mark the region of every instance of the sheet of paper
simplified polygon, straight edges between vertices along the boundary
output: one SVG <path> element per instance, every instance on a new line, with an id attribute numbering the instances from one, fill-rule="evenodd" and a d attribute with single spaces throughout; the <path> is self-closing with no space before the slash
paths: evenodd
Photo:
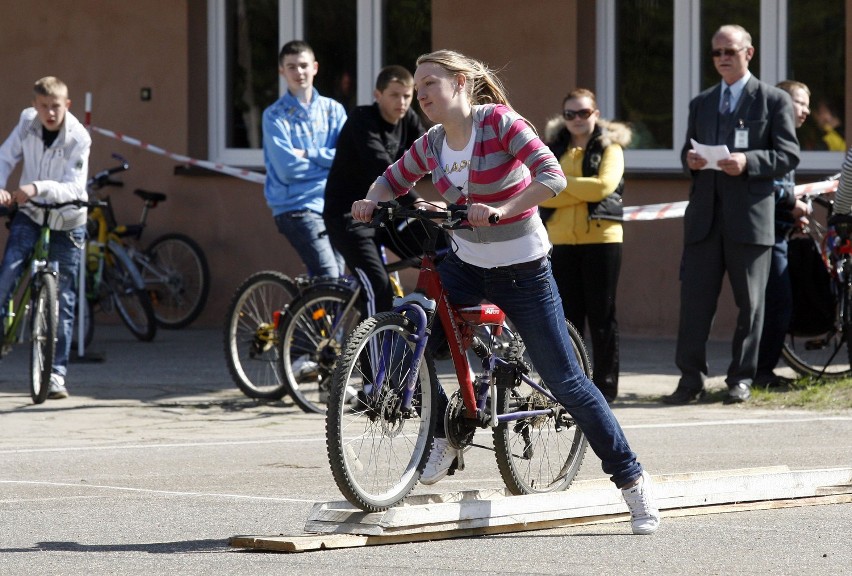
<path id="1" fill-rule="evenodd" d="M 720 160 L 726 159 L 730 157 L 730 153 L 726 145 L 707 145 L 701 144 L 691 138 L 692 149 L 705 159 L 707 160 L 707 164 L 701 169 L 713 169 L 720 170 L 717 163 Z"/>

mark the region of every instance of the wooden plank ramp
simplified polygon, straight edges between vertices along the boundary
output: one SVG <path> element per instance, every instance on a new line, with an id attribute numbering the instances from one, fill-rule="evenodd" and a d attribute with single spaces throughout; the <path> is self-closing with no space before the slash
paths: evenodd
<path id="1" fill-rule="evenodd" d="M 306 522 L 305 534 L 292 536 L 234 536 L 228 540 L 231 547 L 284 552 L 299 552 L 445 539 L 602 523 L 628 521 L 629 514 L 619 491 L 606 479 L 575 482 L 568 491 L 511 497 L 503 490 L 477 490 L 409 496 L 400 506 L 380 513 L 366 513 L 343 501 L 315 504 Z M 653 476 L 656 500 L 663 517 L 685 516 L 852 502 L 852 468 L 834 468 L 792 471 L 785 466 L 661 475 Z"/>

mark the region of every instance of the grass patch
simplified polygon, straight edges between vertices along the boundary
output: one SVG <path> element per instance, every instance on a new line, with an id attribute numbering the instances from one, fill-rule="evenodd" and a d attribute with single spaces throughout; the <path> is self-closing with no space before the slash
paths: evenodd
<path id="1" fill-rule="evenodd" d="M 852 409 L 852 379 L 832 380 L 816 380 L 812 378 L 802 378 L 777 387 L 769 388 L 753 387 L 752 392 L 752 399 L 745 405 L 763 408 L 786 408 L 791 407 L 822 411 Z"/>

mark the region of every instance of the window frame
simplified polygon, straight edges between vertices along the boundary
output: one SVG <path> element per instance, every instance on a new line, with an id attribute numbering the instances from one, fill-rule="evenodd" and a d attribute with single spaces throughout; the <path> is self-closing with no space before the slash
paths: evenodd
<path id="1" fill-rule="evenodd" d="M 208 97 L 209 115 L 208 156 L 211 161 L 231 165 L 256 168 L 264 166 L 262 149 L 232 148 L 226 146 L 226 83 L 225 0 L 207 0 L 208 36 L 209 57 L 208 62 Z M 356 26 L 357 32 L 357 105 L 368 104 L 372 101 L 372 91 L 374 79 L 381 67 L 382 43 L 382 0 L 356 0 L 357 18 Z M 304 8 L 306 0 L 278 0 L 279 47 L 288 41 L 304 36 Z M 286 82 L 279 77 L 279 96 L 286 92 Z"/>
<path id="2" fill-rule="evenodd" d="M 701 0 L 674 1 L 674 34 L 673 125 L 673 141 L 678 148 L 663 150 L 641 150 L 629 149 L 625 151 L 625 161 L 631 172 L 682 172 L 680 150 L 686 131 L 689 103 L 704 87 L 700 86 L 700 60 L 707 57 L 707 46 L 703 46 L 700 34 L 700 16 Z M 757 50 L 760 60 L 761 80 L 773 85 L 787 77 L 788 36 L 779 32 L 788 29 L 788 0 L 760 0 L 760 29 L 761 45 Z M 596 4 L 596 84 L 599 107 L 604 117 L 613 117 L 616 105 L 615 51 L 608 48 L 615 45 L 616 0 L 599 0 Z M 802 151 L 798 172 L 835 173 L 842 162 L 844 152 Z"/>

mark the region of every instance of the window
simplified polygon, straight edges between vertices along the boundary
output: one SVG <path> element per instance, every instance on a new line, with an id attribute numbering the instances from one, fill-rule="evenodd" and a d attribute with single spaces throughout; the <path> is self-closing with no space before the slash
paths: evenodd
<path id="1" fill-rule="evenodd" d="M 784 79 L 798 80 L 808 85 L 811 91 L 812 117 L 799 132 L 803 153 L 799 170 L 827 173 L 838 170 L 841 153 L 827 153 L 827 141 L 839 147 L 846 145 L 836 139 L 843 134 L 845 91 L 845 0 L 827 0 L 817 3 L 801 0 L 602 0 L 597 3 L 597 95 L 604 116 L 629 121 L 634 127 L 634 142 L 626 153 L 628 166 L 637 171 L 681 171 L 679 155 L 686 129 L 689 101 L 702 90 L 719 81 L 709 53 L 712 34 L 723 23 L 737 23 L 749 30 L 757 50 L 749 69 L 763 81 L 774 84 Z M 835 134 L 824 139 L 826 126 L 833 126 Z"/>
<path id="2" fill-rule="evenodd" d="M 789 0 L 789 26 L 790 48 L 787 62 L 788 78 L 804 82 L 811 90 L 811 116 L 798 132 L 803 150 L 826 150 L 845 151 L 846 145 L 841 136 L 844 132 L 846 64 L 845 37 L 845 16 L 843 0 L 826 0 L 816 3 L 805 0 Z M 834 137 L 828 136 L 829 129 L 834 132 Z"/>
<path id="3" fill-rule="evenodd" d="M 209 89 L 210 133 L 208 146 L 210 159 L 232 165 L 259 167 L 263 165 L 261 124 L 262 112 L 286 90 L 286 84 L 278 75 L 278 53 L 283 43 L 296 38 L 304 38 L 313 48 L 320 67 L 314 85 L 322 95 L 336 98 L 347 108 L 371 102 L 375 76 L 385 63 L 403 64 L 413 70 L 415 57 L 431 49 L 431 0 L 208 0 Z"/>
<path id="4" fill-rule="evenodd" d="M 673 37 L 659 32 L 673 29 L 673 0 L 659 1 L 650 0 L 622 3 L 616 14 L 616 76 L 618 80 L 616 88 L 615 117 L 629 122 L 634 132 L 632 147 L 642 149 L 671 149 L 673 145 L 672 133 L 673 93 Z"/>

